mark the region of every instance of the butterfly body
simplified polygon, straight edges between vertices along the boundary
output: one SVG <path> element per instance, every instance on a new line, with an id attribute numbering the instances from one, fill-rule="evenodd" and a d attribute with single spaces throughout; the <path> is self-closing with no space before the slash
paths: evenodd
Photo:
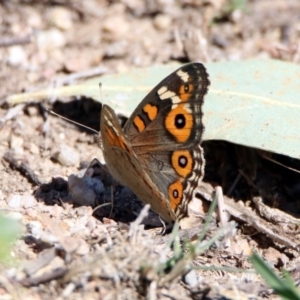
<path id="1" fill-rule="evenodd" d="M 122 128 L 113 110 L 107 105 L 103 106 L 101 114 L 101 134 L 105 161 L 110 172 L 120 183 L 128 187 L 145 203 L 149 203 L 152 209 L 160 215 L 166 222 L 170 223 L 187 215 L 187 205 L 191 201 L 195 187 L 204 175 L 204 163 L 203 151 L 200 145 L 204 127 L 202 123 L 202 107 L 204 96 L 207 92 L 209 84 L 208 76 L 203 65 L 199 63 L 192 63 L 182 67 L 171 74 L 159 83 L 140 103 Z"/>

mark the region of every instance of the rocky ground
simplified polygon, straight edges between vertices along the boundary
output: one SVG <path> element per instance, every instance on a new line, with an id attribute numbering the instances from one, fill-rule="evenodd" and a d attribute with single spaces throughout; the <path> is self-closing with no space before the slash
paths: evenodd
<path id="1" fill-rule="evenodd" d="M 110 205 L 94 208 L 99 204 L 112 202 L 109 179 L 98 202 L 84 205 L 73 204 L 69 186 L 81 187 L 82 181 L 77 182 L 75 175 L 84 172 L 94 157 L 101 158 L 101 150 L 97 147 L 94 135 L 62 120 L 49 115 L 45 108 L 50 107 L 99 131 L 100 105 L 89 99 L 60 103 L 45 99 L 41 102 L 27 101 L 12 107 L 5 101 L 9 95 L 54 87 L 57 83 L 70 84 L 90 77 L 176 61 L 182 62 L 195 61 L 209 62 L 255 58 L 274 58 L 299 63 L 300 1 L 262 0 L 235 1 L 231 0 L 185 1 L 160 0 L 149 1 L 126 0 L 120 1 L 92 0 L 82 1 L 31 1 L 1 0 L 0 5 L 0 80 L 0 157 L 0 207 L 3 213 L 22 223 L 22 231 L 11 252 L 12 261 L 2 263 L 0 279 L 0 299 L 143 299 L 216 299 L 276 299 L 256 274 L 243 272 L 229 273 L 223 269 L 202 270 L 207 266 L 252 269 L 247 256 L 254 249 L 278 271 L 284 269 L 295 270 L 299 257 L 297 249 L 284 245 L 250 229 L 239 220 L 230 230 L 231 247 L 225 247 L 223 240 L 199 255 L 188 259 L 200 268 L 186 274 L 184 267 L 175 271 L 168 264 L 174 252 L 167 245 L 167 237 L 160 236 L 160 223 L 152 212 L 147 218 L 147 230 L 135 219 L 146 214 L 142 204 L 134 198 L 129 190 L 118 186 L 114 188 L 114 208 Z M 190 234 L 181 237 L 193 240 Z M 215 222 L 210 231 L 215 232 Z"/>

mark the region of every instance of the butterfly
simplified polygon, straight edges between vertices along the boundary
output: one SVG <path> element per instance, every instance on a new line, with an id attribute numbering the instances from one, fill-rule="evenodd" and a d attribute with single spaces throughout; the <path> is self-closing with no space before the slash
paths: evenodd
<path id="1" fill-rule="evenodd" d="M 122 128 L 116 115 L 112 108 L 107 105 L 102 106 L 100 128 L 104 157 L 108 169 L 115 179 L 123 185 L 128 187 L 145 203 L 149 203 L 153 211 L 160 215 L 168 224 L 187 216 L 189 202 L 192 200 L 194 190 L 204 175 L 205 160 L 201 144 L 204 127 L 202 121 L 202 107 L 210 82 L 205 67 L 200 63 L 190 63 L 181 67 L 162 80 L 140 103 Z"/>

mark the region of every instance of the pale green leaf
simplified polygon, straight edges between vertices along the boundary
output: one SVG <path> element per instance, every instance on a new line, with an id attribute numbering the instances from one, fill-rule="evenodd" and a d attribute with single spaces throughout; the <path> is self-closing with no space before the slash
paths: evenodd
<path id="1" fill-rule="evenodd" d="M 208 94 L 205 98 L 204 109 L 204 120 L 205 127 L 204 140 L 218 139 L 274 152 L 300 159 L 300 136 L 298 131 L 300 127 L 300 85 L 298 81 L 300 77 L 300 65 L 274 60 L 249 60 L 247 61 L 210 63 L 206 64 L 210 78 L 211 84 Z M 91 97 L 96 100 L 109 105 L 118 113 L 128 117 L 137 105 L 150 90 L 166 76 L 178 68 L 178 63 L 164 66 L 159 66 L 143 69 L 134 69 L 126 73 L 107 75 L 92 79 L 80 84 L 37 92 L 10 96 L 7 100 L 10 105 L 26 101 L 34 101 L 48 97 L 83 96 Z M 99 86 L 100 81 L 102 86 L 100 95 Z"/>

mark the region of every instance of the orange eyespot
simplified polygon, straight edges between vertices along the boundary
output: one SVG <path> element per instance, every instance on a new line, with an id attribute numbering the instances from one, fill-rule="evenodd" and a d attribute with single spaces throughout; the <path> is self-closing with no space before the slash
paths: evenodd
<path id="1" fill-rule="evenodd" d="M 170 111 L 165 120 L 165 124 L 166 128 L 169 132 L 169 133 L 173 135 L 177 142 L 181 142 L 182 143 L 186 142 L 189 138 L 190 137 L 193 125 L 193 115 L 185 108 L 185 104 L 178 104 L 175 108 Z"/>
<path id="2" fill-rule="evenodd" d="M 189 151 L 187 150 L 180 150 L 178 151 L 174 151 L 172 154 L 171 160 L 173 168 L 174 168 L 178 175 L 185 178 L 191 174 L 193 165 L 193 159 Z"/>
<path id="3" fill-rule="evenodd" d="M 180 86 L 179 92 L 179 96 L 182 101 L 183 102 L 184 102 L 188 101 L 191 96 L 192 91 L 194 90 L 194 86 L 191 84 L 184 84 Z"/>
<path id="4" fill-rule="evenodd" d="M 177 207 L 181 202 L 183 193 L 183 187 L 181 182 L 180 181 L 176 181 L 170 185 L 168 191 L 170 202 L 170 204 L 173 210 L 175 211 Z"/>

